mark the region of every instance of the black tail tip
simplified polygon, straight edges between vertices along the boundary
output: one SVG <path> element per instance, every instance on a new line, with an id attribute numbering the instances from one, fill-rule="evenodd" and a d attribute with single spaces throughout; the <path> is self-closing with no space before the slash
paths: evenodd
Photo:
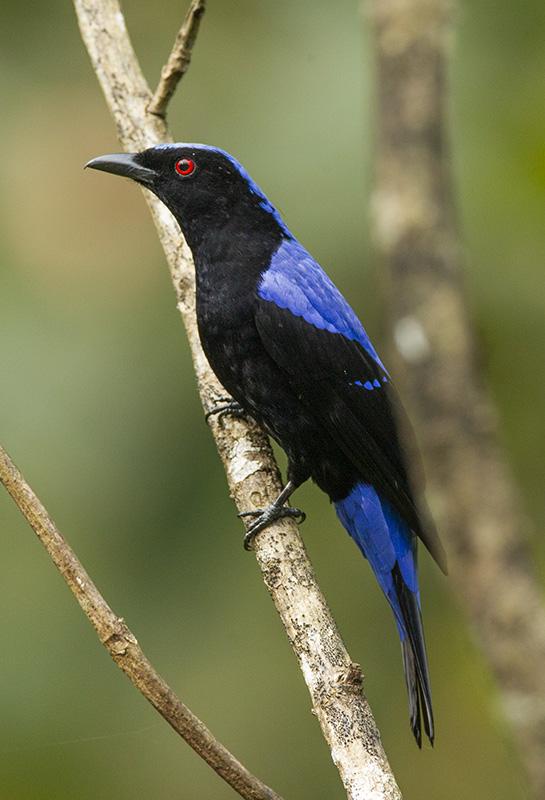
<path id="1" fill-rule="evenodd" d="M 411 729 L 417 745 L 419 749 L 422 749 L 422 737 L 420 725 L 420 720 L 417 725 L 411 724 Z"/>
<path id="2" fill-rule="evenodd" d="M 423 746 L 421 726 L 420 715 L 417 720 L 411 720 L 411 728 L 414 738 L 419 749 L 421 750 Z M 435 739 L 435 730 L 426 730 L 426 735 L 432 748 L 434 747 Z"/>

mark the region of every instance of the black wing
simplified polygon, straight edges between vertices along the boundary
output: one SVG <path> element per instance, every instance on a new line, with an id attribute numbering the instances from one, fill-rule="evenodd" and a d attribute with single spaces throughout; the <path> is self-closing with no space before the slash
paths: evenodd
<path id="1" fill-rule="evenodd" d="M 432 525 L 423 525 L 415 505 L 400 444 L 397 422 L 403 414 L 403 427 L 411 430 L 396 392 L 387 373 L 361 344 L 341 334 L 318 328 L 271 301 L 257 298 L 256 325 L 263 343 L 272 358 L 289 376 L 295 392 L 321 422 L 361 474 L 362 480 L 373 485 L 380 494 L 386 498 L 410 527 L 422 540 L 443 571 L 446 571 L 446 556 L 437 534 Z"/>

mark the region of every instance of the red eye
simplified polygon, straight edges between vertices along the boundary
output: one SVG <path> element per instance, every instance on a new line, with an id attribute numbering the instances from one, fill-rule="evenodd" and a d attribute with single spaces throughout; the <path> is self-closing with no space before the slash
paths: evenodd
<path id="1" fill-rule="evenodd" d="M 184 158 L 177 161 L 175 165 L 175 169 L 178 174 L 184 177 L 191 175 L 195 171 L 196 165 L 192 159 Z"/>

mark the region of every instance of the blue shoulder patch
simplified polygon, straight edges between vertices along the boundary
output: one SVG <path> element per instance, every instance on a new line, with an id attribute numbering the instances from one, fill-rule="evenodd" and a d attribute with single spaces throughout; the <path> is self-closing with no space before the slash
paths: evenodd
<path id="1" fill-rule="evenodd" d="M 231 155 L 226 151 L 220 148 L 200 143 L 168 143 L 158 145 L 153 149 L 164 149 L 191 148 L 195 150 L 204 150 L 218 154 L 227 160 L 245 180 L 250 190 L 259 200 L 259 205 L 274 218 L 287 239 L 294 239 L 293 235 L 288 228 L 277 209 L 274 207 L 265 194 L 255 182 L 243 166 Z"/>
<path id="2" fill-rule="evenodd" d="M 346 300 L 324 271 L 296 239 L 283 241 L 273 255 L 268 269 L 264 272 L 258 288 L 258 295 L 263 299 L 274 303 L 281 308 L 289 310 L 293 315 L 304 318 L 308 323 L 320 329 L 339 334 L 360 344 L 387 375 L 386 370 L 360 321 Z"/>

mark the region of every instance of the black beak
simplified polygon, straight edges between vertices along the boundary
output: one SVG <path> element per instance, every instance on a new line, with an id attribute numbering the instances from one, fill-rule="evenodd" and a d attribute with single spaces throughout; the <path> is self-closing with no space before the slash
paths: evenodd
<path id="1" fill-rule="evenodd" d="M 136 159 L 139 154 L 133 153 L 126 154 L 122 153 L 102 156 L 91 160 L 85 166 L 85 168 L 91 168 L 130 178 L 135 181 L 148 187 L 152 186 L 153 182 L 157 175 L 155 171 L 139 164 Z"/>

